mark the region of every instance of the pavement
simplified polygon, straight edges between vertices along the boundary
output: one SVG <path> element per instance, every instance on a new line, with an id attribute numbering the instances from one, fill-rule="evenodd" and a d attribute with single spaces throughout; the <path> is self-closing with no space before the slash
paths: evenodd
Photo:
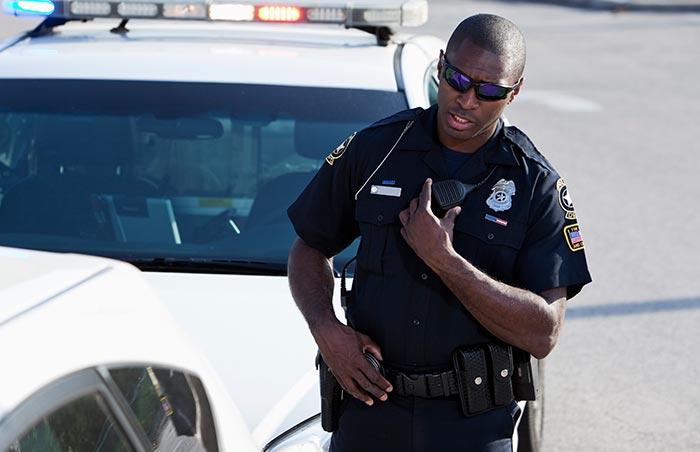
<path id="1" fill-rule="evenodd" d="M 557 5 L 570 7 L 613 11 L 615 12 L 634 11 L 661 12 L 678 13 L 687 12 L 700 13 L 700 0 L 502 0 L 500 1 L 515 3 L 537 3 Z"/>

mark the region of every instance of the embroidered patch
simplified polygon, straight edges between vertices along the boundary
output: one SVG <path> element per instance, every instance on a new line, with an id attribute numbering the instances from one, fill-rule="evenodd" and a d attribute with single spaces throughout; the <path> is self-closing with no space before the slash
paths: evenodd
<path id="1" fill-rule="evenodd" d="M 496 212 L 509 210 L 512 206 L 512 196 L 514 196 L 516 192 L 514 181 L 506 181 L 505 179 L 501 179 L 492 187 L 492 192 L 486 202 L 487 206 Z"/>
<path id="2" fill-rule="evenodd" d="M 575 252 L 584 249 L 584 244 L 578 224 L 574 224 L 565 227 L 563 231 L 565 236 L 566 241 L 571 251 Z"/>
<path id="3" fill-rule="evenodd" d="M 507 221 L 488 214 L 486 214 L 485 217 L 486 220 L 493 222 L 502 226 L 507 226 L 508 222 Z"/>
<path id="4" fill-rule="evenodd" d="M 335 149 L 331 154 L 327 156 L 325 160 L 329 165 L 333 165 L 335 160 L 339 159 L 342 156 L 352 140 L 353 140 L 357 132 L 355 132 L 351 135 L 337 147 Z"/>
<path id="5" fill-rule="evenodd" d="M 557 182 L 556 188 L 558 192 L 558 197 L 560 206 L 564 210 L 566 219 L 571 220 L 575 220 L 577 217 L 574 209 L 574 205 L 572 200 L 568 192 L 568 189 L 563 179 L 560 178 Z"/>

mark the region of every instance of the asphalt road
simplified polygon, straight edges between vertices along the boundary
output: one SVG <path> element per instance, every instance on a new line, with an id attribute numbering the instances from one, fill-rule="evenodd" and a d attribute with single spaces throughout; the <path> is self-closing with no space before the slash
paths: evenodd
<path id="1" fill-rule="evenodd" d="M 697 383 L 700 354 L 695 349 L 700 342 L 700 272 L 698 266 L 700 217 L 696 173 L 700 160 L 696 121 L 700 118 L 700 87 L 696 75 L 700 70 L 700 13 L 611 12 L 518 2 L 431 0 L 431 20 L 421 31 L 445 38 L 461 18 L 480 11 L 504 15 L 518 24 L 528 39 L 528 63 L 523 91 L 507 112 L 510 121 L 524 129 L 566 179 L 575 202 L 594 282 L 570 303 L 566 325 L 559 343 L 547 363 L 545 452 L 566 451 L 700 451 L 700 387 Z M 31 20 L 0 17 L 0 40 L 36 23 Z"/>
<path id="2" fill-rule="evenodd" d="M 700 91 L 696 78 L 699 68 L 700 14 L 623 12 L 619 13 L 529 3 L 445 0 L 431 2 L 431 19 L 424 31 L 445 38 L 462 17 L 478 12 L 490 12 L 506 16 L 518 24 L 528 39 L 528 63 L 523 91 L 507 112 L 510 121 L 524 129 L 566 179 L 580 220 L 594 282 L 570 303 L 566 325 L 558 345 L 547 361 L 545 451 L 700 451 L 700 388 L 697 383 L 700 335 L 700 274 L 698 270 L 700 206 L 696 184 L 700 155 L 697 139 Z"/>

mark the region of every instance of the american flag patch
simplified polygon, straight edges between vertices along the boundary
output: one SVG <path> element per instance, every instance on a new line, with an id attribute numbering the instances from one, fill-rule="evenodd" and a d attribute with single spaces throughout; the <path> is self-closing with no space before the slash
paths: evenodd
<path id="1" fill-rule="evenodd" d="M 578 224 L 575 224 L 564 227 L 564 233 L 567 244 L 571 251 L 578 251 L 584 249 L 584 244 L 582 236 Z"/>
<path id="2" fill-rule="evenodd" d="M 486 220 L 493 222 L 502 226 L 507 226 L 508 222 L 507 221 L 488 214 L 486 214 L 485 217 Z"/>

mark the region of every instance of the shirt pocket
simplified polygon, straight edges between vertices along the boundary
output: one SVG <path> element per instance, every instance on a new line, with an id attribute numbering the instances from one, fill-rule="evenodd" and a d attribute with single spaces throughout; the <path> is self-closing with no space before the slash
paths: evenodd
<path id="1" fill-rule="evenodd" d="M 363 270 L 378 274 L 396 274 L 404 264 L 401 249 L 407 246 L 400 232 L 401 228 L 399 213 L 407 207 L 407 202 L 400 198 L 378 197 L 370 197 L 357 203 L 356 210 L 356 219 L 359 225 L 362 238 L 358 249 L 357 264 Z"/>
<path id="2" fill-rule="evenodd" d="M 470 215 L 466 211 L 458 216 L 455 225 L 453 246 L 458 253 L 478 268 L 492 277 L 509 284 L 513 281 L 516 260 L 519 252 L 523 245 L 527 230 L 527 224 L 516 220 L 508 219 L 506 224 L 501 220 L 484 211 L 479 211 L 478 213 Z M 491 216 L 491 220 L 486 218 Z"/>

